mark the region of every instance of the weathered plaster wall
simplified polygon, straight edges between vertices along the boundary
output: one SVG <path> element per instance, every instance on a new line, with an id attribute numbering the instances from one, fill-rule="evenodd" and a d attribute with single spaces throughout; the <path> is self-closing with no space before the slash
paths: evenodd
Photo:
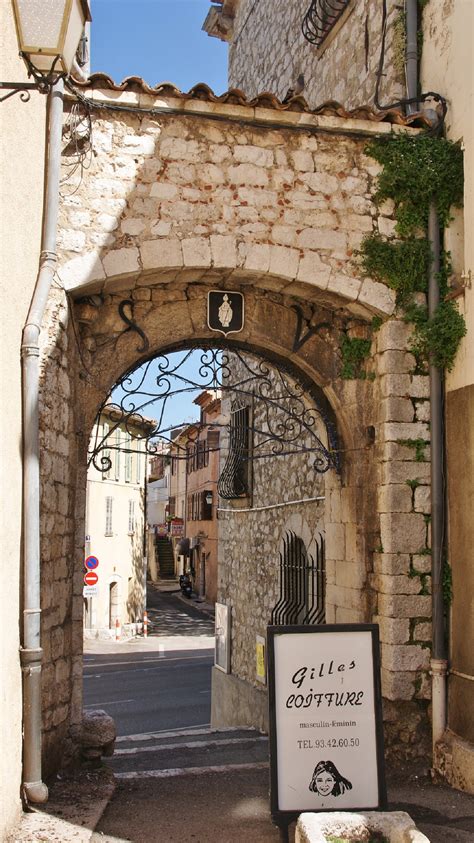
<path id="1" fill-rule="evenodd" d="M 0 705 L 1 742 L 0 833 L 2 840 L 20 812 L 22 695 L 19 655 L 20 629 L 22 478 L 21 379 L 20 349 L 22 328 L 25 321 L 37 274 L 41 231 L 44 159 L 45 98 L 32 91 L 30 102 L 23 104 L 17 95 L 1 104 L 0 163 L 0 214 L 1 218 L 0 279 L 2 322 L 0 362 L 1 391 L 3 402 L 0 424 L 2 448 L 1 465 L 1 544 L 6 564 L 0 599 L 1 632 L 0 637 L 0 670 L 2 689 Z M 10 4 L 3 4 L 0 31 L 0 76 L 2 80 L 27 81 L 25 64 L 18 58 L 18 44 Z"/>
<path id="2" fill-rule="evenodd" d="M 322 53 L 304 38 L 300 28 L 311 0 L 295 0 L 289 3 L 276 3 L 271 0 L 261 0 L 257 4 L 251 0 L 240 0 L 235 18 L 229 53 L 229 85 L 243 90 L 249 97 L 263 91 L 270 91 L 283 99 L 300 75 L 304 74 L 305 84 L 303 95 L 312 108 L 328 100 L 336 100 L 348 108 L 374 103 L 375 75 L 379 63 L 382 35 L 382 3 L 371 0 L 353 0 L 351 14 Z M 382 103 L 389 103 L 403 96 L 403 70 L 394 68 L 394 58 L 398 49 L 394 35 L 394 23 L 400 16 L 400 4 L 395 0 L 388 0 L 387 32 L 384 71 L 380 94 Z"/>

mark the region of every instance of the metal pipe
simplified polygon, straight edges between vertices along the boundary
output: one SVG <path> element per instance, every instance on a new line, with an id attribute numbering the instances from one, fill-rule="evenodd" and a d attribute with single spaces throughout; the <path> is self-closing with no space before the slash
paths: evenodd
<path id="1" fill-rule="evenodd" d="M 418 95 L 418 49 L 417 40 L 418 18 L 418 4 L 417 0 L 406 0 L 405 12 L 406 22 L 406 39 L 405 66 L 407 97 L 409 99 L 416 99 Z M 410 114 L 418 111 L 418 103 L 414 102 L 407 105 L 407 112 Z"/>
<path id="2" fill-rule="evenodd" d="M 442 736 L 446 727 L 446 687 L 447 661 L 444 618 L 444 603 L 442 587 L 444 528 L 445 517 L 443 476 L 444 472 L 444 440 L 443 417 L 442 372 L 430 362 L 429 368 L 430 388 L 431 444 L 431 542 L 432 564 L 432 653 L 431 663 L 432 683 L 432 734 L 433 748 Z M 432 256 L 429 276 L 428 297 L 428 317 L 433 318 L 440 300 L 438 277 L 440 269 L 440 236 L 438 215 L 435 205 L 431 203 L 429 212 L 428 235 Z"/>
<path id="3" fill-rule="evenodd" d="M 56 266 L 56 239 L 59 197 L 60 157 L 63 108 L 63 83 L 61 79 L 53 87 L 48 95 L 47 157 L 43 217 L 42 246 L 38 276 L 23 333 L 21 348 L 22 365 L 23 443 L 23 525 L 24 559 L 23 633 L 20 654 L 23 678 L 23 792 L 28 802 L 41 803 L 47 801 L 48 790 L 41 777 L 41 664 L 43 651 L 41 647 L 40 540 L 39 412 L 38 407 L 40 374 L 39 365 L 39 339 L 42 322 Z"/>

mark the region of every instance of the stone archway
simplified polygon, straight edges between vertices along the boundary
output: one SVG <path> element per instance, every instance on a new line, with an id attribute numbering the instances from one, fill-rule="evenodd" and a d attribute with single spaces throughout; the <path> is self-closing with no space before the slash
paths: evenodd
<path id="1" fill-rule="evenodd" d="M 341 479 L 326 477 L 327 523 L 332 527 L 327 549 L 328 621 L 379 621 L 381 630 L 383 694 L 394 706 L 389 708 L 394 742 L 399 741 L 399 712 L 410 715 L 407 752 L 421 748 L 417 728 L 426 723 L 428 651 L 424 645 L 431 601 L 426 592 L 428 462 L 417 463 L 410 441 L 429 439 L 425 403 L 428 394 L 426 377 L 414 373 L 415 360 L 407 350 L 409 329 L 393 317 L 394 295 L 385 285 L 357 275 L 353 257 L 365 231 L 392 231 L 391 208 L 377 208 L 370 195 L 376 167 L 363 153 L 366 135 L 391 132 L 393 126 L 326 114 L 313 115 L 274 110 L 272 103 L 254 105 L 184 100 L 153 94 L 94 91 L 93 132 L 95 154 L 90 167 L 63 200 L 61 216 L 59 282 L 51 293 L 43 352 L 42 433 L 42 511 L 45 770 L 53 769 L 63 752 L 62 742 L 74 737 L 81 721 L 82 577 L 86 443 L 99 405 L 120 376 L 150 355 L 189 344 L 209 343 L 213 338 L 205 319 L 208 288 L 237 290 L 245 294 L 247 319 L 237 345 L 274 361 L 284 360 L 321 393 L 336 417 L 345 455 Z M 369 337 L 374 314 L 387 320 L 373 341 L 365 380 L 341 379 L 341 335 Z M 124 111 L 105 110 L 118 102 Z"/>

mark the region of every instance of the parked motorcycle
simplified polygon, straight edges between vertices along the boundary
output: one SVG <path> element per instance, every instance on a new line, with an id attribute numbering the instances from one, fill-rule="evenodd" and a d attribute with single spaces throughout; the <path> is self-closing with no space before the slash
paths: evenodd
<path id="1" fill-rule="evenodd" d="M 191 577 L 187 572 L 179 576 L 179 584 L 183 595 L 190 599 L 193 591 Z"/>

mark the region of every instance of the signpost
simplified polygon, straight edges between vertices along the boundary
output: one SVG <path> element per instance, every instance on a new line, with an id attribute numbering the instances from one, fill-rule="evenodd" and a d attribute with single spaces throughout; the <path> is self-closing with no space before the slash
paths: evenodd
<path id="1" fill-rule="evenodd" d="M 272 816 L 276 824 L 286 826 L 302 811 L 371 810 L 387 806 L 384 770 L 378 627 L 372 624 L 310 626 L 268 626 L 268 666 L 270 721 L 271 801 Z"/>
<path id="2" fill-rule="evenodd" d="M 86 586 L 93 586 L 97 585 L 99 579 L 98 574 L 94 571 L 88 571 L 84 576 L 84 582 Z"/>
<path id="3" fill-rule="evenodd" d="M 84 563 L 85 567 L 89 570 L 93 570 L 97 568 L 99 564 L 99 562 L 98 558 L 92 555 L 91 555 L 86 558 Z"/>

